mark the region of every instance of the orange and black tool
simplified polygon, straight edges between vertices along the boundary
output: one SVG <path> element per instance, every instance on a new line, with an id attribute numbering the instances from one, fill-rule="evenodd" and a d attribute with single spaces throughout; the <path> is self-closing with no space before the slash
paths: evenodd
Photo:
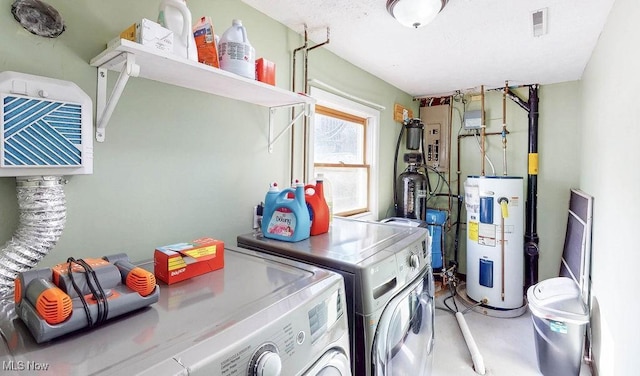
<path id="1" fill-rule="evenodd" d="M 77 259 L 70 257 L 66 262 L 50 268 L 34 269 L 19 273 L 15 281 L 15 292 L 16 312 L 29 329 L 38 344 L 71 332 L 83 329 L 90 329 L 110 319 L 145 307 L 157 302 L 159 297 L 159 288 L 156 284 L 155 275 L 130 263 L 127 254 L 117 254 L 100 258 Z"/>
<path id="2" fill-rule="evenodd" d="M 124 284 L 132 290 L 137 292 L 144 297 L 148 296 L 154 292 L 156 288 L 156 279 L 154 274 L 142 268 L 133 265 L 129 260 L 127 255 L 123 253 L 103 257 L 103 259 L 115 265 L 120 271 L 122 284 Z"/>
<path id="3" fill-rule="evenodd" d="M 71 315 L 73 307 L 71 298 L 64 292 L 50 281 L 40 278 L 30 281 L 26 291 L 26 297 L 34 306 L 39 315 L 49 324 L 53 325 L 62 323 Z"/>

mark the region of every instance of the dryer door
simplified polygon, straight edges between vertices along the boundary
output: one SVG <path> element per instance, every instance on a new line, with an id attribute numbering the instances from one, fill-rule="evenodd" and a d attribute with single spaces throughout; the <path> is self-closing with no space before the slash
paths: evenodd
<path id="1" fill-rule="evenodd" d="M 410 375 L 414 376 L 429 375 L 431 372 L 434 337 L 434 290 L 432 270 L 428 266 L 419 277 L 391 300 L 384 310 L 379 321 L 374 340 L 372 352 L 372 365 L 375 375 Z"/>
<path id="2" fill-rule="evenodd" d="M 347 357 L 344 352 L 334 349 L 332 349 L 325 353 L 308 371 L 303 374 L 306 376 L 351 376 L 350 365 L 349 359 Z"/>

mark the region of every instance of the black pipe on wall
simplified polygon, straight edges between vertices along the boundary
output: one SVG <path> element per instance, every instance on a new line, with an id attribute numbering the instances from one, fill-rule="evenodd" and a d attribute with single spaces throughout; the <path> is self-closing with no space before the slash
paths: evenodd
<path id="1" fill-rule="evenodd" d="M 529 88 L 529 98 L 528 102 L 529 112 L 528 118 L 529 122 L 529 142 L 528 181 L 525 222 L 524 246 L 525 256 L 525 291 L 531 286 L 538 282 L 539 238 L 537 234 L 537 186 L 538 164 L 538 128 L 539 108 L 538 85 L 531 85 Z"/>
<path id="2" fill-rule="evenodd" d="M 525 214 L 524 253 L 525 256 L 524 291 L 538 282 L 539 238 L 537 234 L 537 186 L 538 164 L 538 128 L 539 108 L 538 85 L 529 85 L 529 101 L 524 101 L 515 93 L 507 89 L 506 95 L 511 99 L 519 106 L 528 112 L 528 173 L 527 196 Z"/>

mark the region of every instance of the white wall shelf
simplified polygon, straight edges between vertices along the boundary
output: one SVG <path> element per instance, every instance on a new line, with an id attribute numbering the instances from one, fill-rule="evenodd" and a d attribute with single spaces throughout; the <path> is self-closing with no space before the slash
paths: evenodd
<path id="1" fill-rule="evenodd" d="M 139 77 L 250 103 L 270 108 L 269 115 L 269 152 L 279 137 L 303 115 L 312 116 L 314 109 L 315 100 L 305 95 L 291 92 L 265 83 L 243 77 L 226 71 L 193 61 L 127 40 L 122 39 L 90 61 L 90 65 L 98 68 L 98 77 L 96 116 L 96 139 L 100 142 L 104 141 L 106 127 L 127 82 L 130 77 Z M 301 106 L 302 110 L 287 127 L 274 138 L 273 134 L 273 118 L 274 108 Z M 119 76 L 111 93 L 107 100 L 107 79 L 108 71 L 119 72 Z"/>

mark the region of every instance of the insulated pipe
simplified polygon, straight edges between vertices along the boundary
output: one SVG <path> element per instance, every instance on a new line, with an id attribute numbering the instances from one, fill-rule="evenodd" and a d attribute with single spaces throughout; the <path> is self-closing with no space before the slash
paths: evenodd
<path id="1" fill-rule="evenodd" d="M 18 274 L 35 267 L 42 258 L 47 255 L 56 244 L 63 231 L 66 220 L 66 203 L 63 188 L 63 178 L 54 176 L 45 176 L 41 177 L 16 177 L 16 182 L 19 211 L 19 222 L 18 227 L 12 238 L 0 250 L 0 298 L 5 298 L 14 293 L 14 281 Z"/>
<path id="2" fill-rule="evenodd" d="M 466 322 L 465 318 L 461 312 L 456 312 L 455 315 L 464 338 L 470 353 L 474 367 L 475 372 L 481 375 L 485 375 L 485 368 L 483 358 L 475 342 Z"/>

